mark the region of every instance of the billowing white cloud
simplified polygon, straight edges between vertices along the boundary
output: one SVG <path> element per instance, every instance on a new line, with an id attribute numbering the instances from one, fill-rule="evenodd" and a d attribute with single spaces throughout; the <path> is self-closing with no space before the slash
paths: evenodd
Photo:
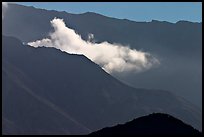
<path id="1" fill-rule="evenodd" d="M 135 49 L 131 49 L 127 46 L 125 46 L 118 44 L 111 44 L 107 42 L 98 43 L 94 43 L 90 41 L 90 40 L 94 38 L 94 34 L 90 34 L 88 37 L 88 41 L 83 40 L 80 35 L 77 34 L 74 30 L 67 27 L 66 26 L 63 20 L 64 19 L 60 19 L 55 18 L 51 21 L 51 25 L 54 27 L 54 32 L 50 33 L 49 38 L 47 38 L 33 42 L 29 42 L 28 45 L 35 47 L 45 46 L 46 47 L 54 47 L 61 50 L 71 54 L 82 54 L 84 55 L 97 64 L 99 64 L 105 71 L 109 73 L 116 72 L 127 72 L 131 71 L 138 72 L 149 69 L 150 68 L 154 65 L 159 64 L 159 61 L 154 57 L 148 53 L 146 52 L 138 51 Z"/>
<path id="2" fill-rule="evenodd" d="M 4 18 L 5 14 L 6 11 L 8 7 L 8 3 L 6 2 L 2 2 L 2 20 Z"/>

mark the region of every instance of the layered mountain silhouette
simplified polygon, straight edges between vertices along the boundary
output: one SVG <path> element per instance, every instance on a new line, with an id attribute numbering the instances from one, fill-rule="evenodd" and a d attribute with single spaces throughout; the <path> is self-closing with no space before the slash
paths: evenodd
<path id="1" fill-rule="evenodd" d="M 201 135 L 201 133 L 199 131 L 177 119 L 167 114 L 158 113 L 154 113 L 147 116 L 144 116 L 133 120 L 124 124 L 121 124 L 111 127 L 104 128 L 98 131 L 92 133 L 89 135 Z"/>
<path id="2" fill-rule="evenodd" d="M 50 21 L 55 17 L 64 19 L 65 23 L 71 28 L 81 35 L 84 40 L 88 40 L 88 33 L 94 33 L 96 43 L 106 41 L 113 43 L 118 43 L 129 46 L 134 49 L 146 51 L 157 57 L 160 61 L 161 65 L 157 68 L 152 69 L 144 73 L 136 74 L 131 73 L 129 74 L 117 73 L 112 75 L 129 85 L 136 87 L 152 89 L 162 89 L 167 90 L 188 100 L 198 106 L 201 112 L 202 104 L 202 30 L 202 23 L 196 23 L 185 21 L 180 21 L 176 23 L 172 23 L 163 21 L 139 22 L 132 21 L 125 19 L 119 19 L 107 17 L 96 13 L 89 12 L 82 14 L 73 14 L 65 12 L 60 12 L 52 10 L 36 9 L 38 8 L 24 6 L 16 4 L 7 4 L 9 5 L 2 22 L 3 35 L 13 36 L 26 43 L 47 37 L 48 35 L 53 29 L 50 24 Z M 202 120 L 202 117 L 198 118 Z"/>
<path id="3" fill-rule="evenodd" d="M 119 123 L 124 123 L 138 117 L 146 115 L 155 112 L 167 113 L 198 129 L 201 127 L 201 112 L 196 109 L 196 107 L 184 99 L 174 95 L 168 91 L 143 89 L 130 87 L 124 84 L 107 73 L 97 65 L 84 56 L 80 55 L 69 54 L 54 48 L 44 48 L 46 47 L 37 48 L 31 47 L 27 45 L 23 45 L 21 41 L 16 38 L 2 35 L 2 122 L 2 130 L 3 134 L 87 134 L 105 127 L 113 126 Z"/>

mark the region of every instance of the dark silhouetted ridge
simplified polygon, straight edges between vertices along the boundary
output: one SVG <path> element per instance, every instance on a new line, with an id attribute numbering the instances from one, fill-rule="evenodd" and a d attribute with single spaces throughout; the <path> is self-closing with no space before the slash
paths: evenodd
<path id="1" fill-rule="evenodd" d="M 147 116 L 144 116 L 133 120 L 124 124 L 120 124 L 113 127 L 108 127 L 92 133 L 90 135 L 135 135 L 201 135 L 201 133 L 197 130 L 192 127 L 191 126 L 184 123 L 180 120 L 173 117 L 173 116 L 166 114 L 158 113 L 154 113 Z"/>

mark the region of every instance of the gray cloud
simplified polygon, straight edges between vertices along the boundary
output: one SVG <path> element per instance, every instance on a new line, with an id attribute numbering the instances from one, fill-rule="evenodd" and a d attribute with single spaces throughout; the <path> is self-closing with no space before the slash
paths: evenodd
<path id="1" fill-rule="evenodd" d="M 38 40 L 33 42 L 29 42 L 28 45 L 35 47 L 39 47 L 43 46 L 48 47 L 54 47 L 61 50 L 71 54 L 82 54 L 84 55 L 97 64 L 99 64 L 105 71 L 109 73 L 116 72 L 131 72 L 129 71 L 140 72 L 149 69 L 153 66 L 159 64 L 159 61 L 149 53 L 141 51 L 139 51 L 135 49 L 131 49 L 127 46 L 126 46 L 119 44 L 111 44 L 107 42 L 97 43 L 93 43 L 91 40 L 95 39 L 93 34 L 89 34 L 88 38 L 90 39 L 87 41 L 83 40 L 80 35 L 77 34 L 74 30 L 67 27 L 66 26 L 63 20 L 64 19 L 60 19 L 54 18 L 51 22 L 51 24 L 54 28 L 54 32 L 50 33 L 49 38 L 41 39 L 43 40 Z"/>

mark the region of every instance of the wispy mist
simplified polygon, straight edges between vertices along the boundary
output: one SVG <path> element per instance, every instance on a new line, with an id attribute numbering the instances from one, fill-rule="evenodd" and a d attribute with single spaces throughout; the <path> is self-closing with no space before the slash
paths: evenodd
<path id="1" fill-rule="evenodd" d="M 67 27 L 66 26 L 63 20 L 64 19 L 60 19 L 54 18 L 51 22 L 51 24 L 54 28 L 54 32 L 50 33 L 48 38 L 43 39 L 32 42 L 29 42 L 28 45 L 35 47 L 39 47 L 43 46 L 48 47 L 54 47 L 68 53 L 75 54 L 82 54 L 84 55 L 97 64 L 99 64 L 105 71 L 109 73 L 116 72 L 130 72 L 128 71 L 140 72 L 149 69 L 153 66 L 159 64 L 159 61 L 149 53 L 132 49 L 131 49 L 127 46 L 122 45 L 118 44 L 111 44 L 107 42 L 97 43 L 93 43 L 94 36 L 93 34 L 89 34 L 88 39 L 88 41 L 83 40 L 80 35 L 77 34 L 74 30 Z"/>

